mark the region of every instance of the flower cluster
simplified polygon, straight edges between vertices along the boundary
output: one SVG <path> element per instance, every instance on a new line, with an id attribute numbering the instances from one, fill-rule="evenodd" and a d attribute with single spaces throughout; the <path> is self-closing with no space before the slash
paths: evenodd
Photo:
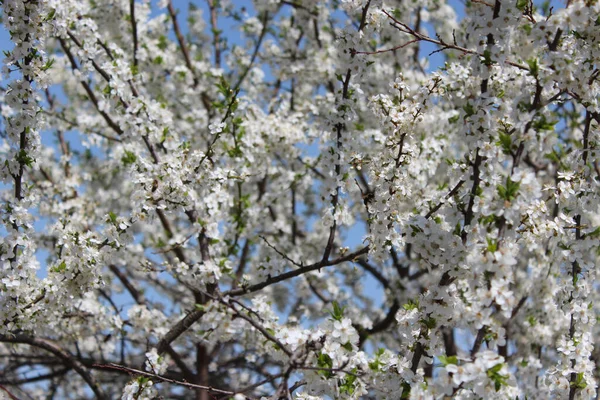
<path id="1" fill-rule="evenodd" d="M 178 1 L 114 0 L 4 0 L 2 21 L 14 45 L 4 58 L 5 89 L 0 95 L 2 117 L 0 238 L 0 365 L 5 366 L 2 386 L 22 397 L 99 398 L 147 399 L 184 397 L 250 399 L 435 399 L 596 398 L 599 366 L 597 266 L 600 262 L 600 39 L 599 2 L 576 0 L 552 7 L 529 1 L 470 1 L 463 11 L 447 0 L 395 2 L 385 0 L 237 1 L 192 1 L 186 10 Z"/>
<path id="2" fill-rule="evenodd" d="M 47 71 L 53 63 L 46 56 L 43 49 L 50 26 L 45 22 L 50 11 L 43 3 L 16 0 L 3 2 L 3 19 L 15 48 L 5 52 L 2 71 L 7 83 L 2 105 L 4 143 L 0 149 L 3 161 L 0 167 L 0 177 L 3 183 L 11 186 L 12 191 L 3 191 L 1 211 L 2 227 L 5 233 L 0 241 L 0 319 L 2 323 L 1 334 L 23 327 L 33 328 L 25 314 L 41 294 L 40 283 L 35 274 L 39 267 L 35 254 L 37 245 L 33 233 L 33 217 L 31 209 L 39 199 L 27 180 L 26 174 L 35 166 L 40 150 L 40 138 L 39 131 L 43 124 L 38 98 L 38 91 L 47 85 L 48 77 Z"/>

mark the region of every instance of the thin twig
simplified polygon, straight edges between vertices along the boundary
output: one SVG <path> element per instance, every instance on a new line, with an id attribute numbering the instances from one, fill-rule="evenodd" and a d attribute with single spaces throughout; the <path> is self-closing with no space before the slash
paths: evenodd
<path id="1" fill-rule="evenodd" d="M 186 387 L 205 390 L 210 392 L 218 394 L 230 395 L 234 395 L 237 393 L 235 392 L 221 389 L 210 386 L 205 386 L 177 380 L 169 378 L 153 373 L 117 364 L 113 363 L 106 364 L 94 364 L 93 367 L 100 369 L 111 370 L 115 370 L 122 371 L 147 377 L 154 378 L 160 381 L 174 384 Z"/>
<path id="2" fill-rule="evenodd" d="M 102 390 L 100 386 L 93 376 L 84 366 L 80 361 L 54 343 L 49 340 L 40 338 L 33 337 L 21 334 L 17 334 L 15 335 L 0 335 L 0 342 L 25 344 L 45 350 L 53 354 L 63 361 L 67 365 L 74 369 L 85 381 L 98 399 L 107 399 L 107 397 Z"/>

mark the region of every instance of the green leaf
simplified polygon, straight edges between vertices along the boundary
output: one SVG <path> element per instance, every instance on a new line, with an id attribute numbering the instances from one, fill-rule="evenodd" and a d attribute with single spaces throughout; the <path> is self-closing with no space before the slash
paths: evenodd
<path id="1" fill-rule="evenodd" d="M 53 8 L 46 16 L 44 19 L 44 22 L 50 21 L 50 20 L 54 19 L 56 12 L 55 8 L 54 10 Z"/>
<path id="2" fill-rule="evenodd" d="M 475 114 L 475 110 L 473 106 L 469 103 L 467 103 L 464 107 L 463 105 L 463 109 L 465 112 L 467 117 L 469 117 Z"/>
<path id="3" fill-rule="evenodd" d="M 486 238 L 487 244 L 487 251 L 493 253 L 497 251 L 498 249 L 498 242 L 496 239 L 490 238 Z"/>
<path id="4" fill-rule="evenodd" d="M 379 368 L 381 364 L 378 359 L 368 363 L 369 369 L 371 369 L 373 371 L 379 371 Z"/>
<path id="5" fill-rule="evenodd" d="M 60 273 L 64 272 L 66 269 L 66 265 L 65 261 L 62 261 L 59 265 L 54 267 L 50 269 L 50 271 Z"/>
<path id="6" fill-rule="evenodd" d="M 538 61 L 536 58 L 532 58 L 525 61 L 527 62 L 529 69 L 530 73 L 535 77 L 537 77 L 539 73 L 539 68 Z"/>
<path id="7" fill-rule="evenodd" d="M 544 158 L 556 163 L 561 163 L 559 154 L 555 151 L 554 150 L 550 153 L 548 153 L 544 155 Z"/>
<path id="8" fill-rule="evenodd" d="M 403 305 L 403 308 L 408 311 L 414 310 L 416 309 L 417 311 L 419 307 L 419 303 L 418 299 L 416 300 L 409 300 L 409 302 Z"/>
<path id="9" fill-rule="evenodd" d="M 420 323 L 429 329 L 434 329 L 436 326 L 436 319 L 432 317 L 428 317 L 420 320 Z"/>
<path id="10" fill-rule="evenodd" d="M 495 143 L 502 148 L 503 152 L 503 153 L 508 155 L 511 153 L 512 145 L 512 140 L 511 135 L 504 133 L 500 133 L 499 136 L 499 140 Z"/>
<path id="11" fill-rule="evenodd" d="M 167 37 L 163 35 L 162 34 L 159 38 L 158 44 L 157 47 L 162 50 L 164 50 L 167 48 L 168 44 Z"/>
<path id="12" fill-rule="evenodd" d="M 458 360 L 457 356 L 443 356 L 443 355 L 438 357 L 439 361 L 441 362 L 443 366 L 446 366 L 450 364 L 456 365 L 458 364 Z"/>
<path id="13" fill-rule="evenodd" d="M 511 201 L 515 199 L 518 193 L 520 187 L 520 183 L 512 181 L 509 176 L 507 177 L 505 186 L 501 185 L 497 185 L 497 191 L 500 197 L 507 201 Z"/>
<path id="14" fill-rule="evenodd" d="M 596 238 L 600 237 L 600 226 L 596 228 L 591 232 L 590 232 L 585 235 L 593 238 Z"/>
<path id="15" fill-rule="evenodd" d="M 537 118 L 533 121 L 532 126 L 535 130 L 540 131 L 553 131 L 555 126 L 558 122 L 558 120 L 554 121 L 550 120 L 547 120 L 545 116 L 543 114 L 538 118 Z"/>
<path id="16" fill-rule="evenodd" d="M 403 381 L 402 384 L 402 391 L 401 400 L 405 400 L 410 398 L 411 387 L 409 383 L 405 381 Z"/>
<path id="17" fill-rule="evenodd" d="M 34 158 L 30 157 L 25 149 L 21 149 L 17 154 L 16 160 L 22 165 L 27 165 L 25 166 L 30 167 L 34 164 L 32 163 L 36 160 Z"/>
<path id="18" fill-rule="evenodd" d="M 356 371 L 357 373 L 357 368 L 352 369 L 353 375 L 347 374 L 345 377 L 341 382 L 339 386 L 341 394 L 342 393 L 344 393 L 350 395 L 354 394 L 355 390 L 355 382 L 357 378 Z"/>
<path id="19" fill-rule="evenodd" d="M 219 81 L 217 84 L 217 89 L 219 93 L 220 93 L 227 98 L 231 95 L 231 89 L 228 81 L 222 76 L 221 75 Z"/>
<path id="20" fill-rule="evenodd" d="M 333 301 L 333 311 L 329 311 L 333 319 L 337 321 L 341 321 L 343 317 L 343 314 L 345 307 L 341 307 L 336 301 Z"/>
<path id="21" fill-rule="evenodd" d="M 244 153 L 243 152 L 240 147 L 236 146 L 236 147 L 229 148 L 227 151 L 228 156 L 232 158 L 237 158 L 242 157 Z"/>
<path id="22" fill-rule="evenodd" d="M 323 368 L 330 369 L 333 367 L 333 362 L 331 358 L 328 354 L 320 352 L 317 355 L 317 364 L 319 368 Z M 318 374 L 324 376 L 325 378 L 329 378 L 333 376 L 333 373 L 330 371 L 319 371 Z"/>
<path id="23" fill-rule="evenodd" d="M 584 373 L 582 372 L 578 372 L 580 373 L 577 373 L 575 381 L 571 382 L 571 386 L 573 386 L 579 389 L 583 389 L 587 387 L 587 383 L 584 379 Z"/>
<path id="24" fill-rule="evenodd" d="M 571 33 L 578 39 L 585 39 L 585 37 L 579 32 L 575 30 L 572 30 Z"/>
<path id="25" fill-rule="evenodd" d="M 502 369 L 503 365 L 502 363 L 498 364 L 497 364 L 489 369 L 488 368 L 488 373 L 496 373 L 500 371 Z"/>
<path id="26" fill-rule="evenodd" d="M 483 59 L 482 63 L 487 66 L 491 66 L 494 63 L 492 59 L 491 58 L 491 51 L 486 49 L 483 54 Z"/>
<path id="27" fill-rule="evenodd" d="M 121 159 L 124 165 L 129 165 L 135 163 L 137 159 L 136 155 L 132 152 L 125 150 L 125 154 Z"/>
<path id="28" fill-rule="evenodd" d="M 46 71 L 51 68 L 54 63 L 55 59 L 53 58 L 51 59 L 49 59 L 41 69 L 44 71 Z"/>
<path id="29" fill-rule="evenodd" d="M 462 228 L 460 222 L 461 221 L 457 222 L 454 228 L 453 233 L 455 236 L 459 236 L 460 237 L 462 233 Z"/>
<path id="30" fill-rule="evenodd" d="M 486 373 L 489 378 L 494 382 L 494 387 L 497 392 L 501 389 L 502 385 L 506 385 L 507 383 L 508 376 L 499 374 L 499 371 L 503 368 L 504 364 L 500 363 L 488 369 Z"/>

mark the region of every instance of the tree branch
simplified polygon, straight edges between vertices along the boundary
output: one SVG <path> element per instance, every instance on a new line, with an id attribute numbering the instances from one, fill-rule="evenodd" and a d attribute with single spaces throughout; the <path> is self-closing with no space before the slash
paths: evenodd
<path id="1" fill-rule="evenodd" d="M 70 354 L 51 341 L 46 339 L 36 338 L 21 334 L 9 335 L 11 336 L 0 335 L 0 342 L 9 343 L 25 344 L 45 350 L 53 354 L 64 362 L 68 366 L 77 372 L 83 379 L 94 393 L 98 399 L 102 400 L 107 398 L 92 374 L 85 368 L 83 364 Z"/>

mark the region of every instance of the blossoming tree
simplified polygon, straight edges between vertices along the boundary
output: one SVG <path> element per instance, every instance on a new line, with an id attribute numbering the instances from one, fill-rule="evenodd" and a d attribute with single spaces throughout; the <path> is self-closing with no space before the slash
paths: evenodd
<path id="1" fill-rule="evenodd" d="M 2 0 L 3 22 L 15 46 L 5 54 L 1 136 L 0 343 L 0 398 L 197 399 L 596 399 L 600 357 L 596 323 L 600 302 L 596 274 L 600 242 L 600 1 L 569 0 L 566 4 L 536 4 L 527 0 L 468 0 L 458 11 L 442 0 L 302 0 L 208 1 L 202 8 L 182 1 L 86 0 Z M 243 34 L 237 42 L 219 28 L 225 19 Z M 444 67 L 430 68 L 429 57 L 444 57 Z"/>

